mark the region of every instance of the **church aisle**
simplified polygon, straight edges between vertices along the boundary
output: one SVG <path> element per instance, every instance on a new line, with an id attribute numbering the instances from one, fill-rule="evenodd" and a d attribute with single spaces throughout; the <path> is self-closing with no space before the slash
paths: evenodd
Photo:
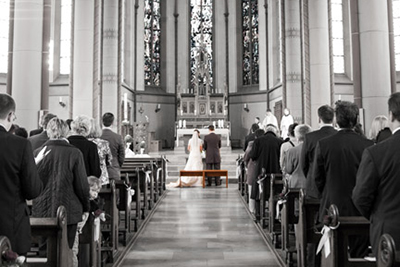
<path id="1" fill-rule="evenodd" d="M 138 238 L 120 266 L 247 266 L 279 266 L 273 254 L 267 247 L 246 211 L 238 195 L 236 187 L 227 189 L 223 187 L 212 187 L 210 188 L 186 188 L 169 190 L 168 195 L 162 201 L 147 226 Z"/>

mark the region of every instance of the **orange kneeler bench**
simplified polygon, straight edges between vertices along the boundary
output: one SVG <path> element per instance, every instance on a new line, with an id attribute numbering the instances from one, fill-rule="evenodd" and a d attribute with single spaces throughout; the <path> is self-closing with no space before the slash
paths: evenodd
<path id="1" fill-rule="evenodd" d="M 203 178 L 203 188 L 205 188 L 205 181 L 206 177 L 211 177 L 220 176 L 218 177 L 225 176 L 226 178 L 226 188 L 228 188 L 228 170 L 180 170 L 180 177 L 185 176 L 202 176 Z M 182 185 L 179 186 L 182 187 Z"/>

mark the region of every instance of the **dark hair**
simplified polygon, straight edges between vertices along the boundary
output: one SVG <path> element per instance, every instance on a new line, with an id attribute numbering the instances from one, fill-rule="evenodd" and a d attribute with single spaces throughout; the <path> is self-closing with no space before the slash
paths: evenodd
<path id="1" fill-rule="evenodd" d="M 17 137 L 18 136 L 25 138 L 28 138 L 28 133 L 26 129 L 22 127 L 18 127 L 20 128 L 15 129 L 14 133 Z"/>
<path id="2" fill-rule="evenodd" d="M 298 127 L 298 123 L 294 123 L 290 125 L 288 129 L 289 135 L 293 137 L 295 136 L 295 129 L 297 125 Z"/>
<path id="3" fill-rule="evenodd" d="M 254 132 L 256 137 L 257 138 L 265 134 L 264 130 L 262 129 L 258 129 Z"/>
<path id="4" fill-rule="evenodd" d="M 108 112 L 104 114 L 102 118 L 103 124 L 106 127 L 110 127 L 114 121 L 114 115 L 112 113 Z"/>
<path id="5" fill-rule="evenodd" d="M 388 103 L 389 111 L 392 112 L 392 113 L 393 118 L 400 122 L 400 92 L 395 92 L 397 93 L 393 93 L 389 98 Z"/>
<path id="6" fill-rule="evenodd" d="M 41 126 L 42 126 L 44 130 L 45 128 L 46 130 L 48 123 L 52 118 L 57 117 L 57 116 L 51 113 L 49 113 L 45 114 L 42 118 L 41 122 Z"/>
<path id="7" fill-rule="evenodd" d="M 254 132 L 258 129 L 259 129 L 259 127 L 257 123 L 253 123 L 255 124 L 252 124 L 251 128 L 251 132 L 255 133 Z"/>
<path id="8" fill-rule="evenodd" d="M 260 117 L 256 116 L 258 117 L 254 117 L 258 120 L 260 120 Z"/>
<path id="9" fill-rule="evenodd" d="M 208 128 L 209 130 L 214 131 L 215 127 L 214 129 L 214 125 L 209 125 Z"/>
<path id="10" fill-rule="evenodd" d="M 271 112 L 271 109 L 269 108 L 265 111 L 267 112 Z"/>
<path id="11" fill-rule="evenodd" d="M 337 101 L 336 104 L 335 110 L 336 120 L 340 128 L 353 128 L 356 126 L 358 118 L 359 112 L 357 105 L 351 102 L 345 101 Z"/>
<path id="12" fill-rule="evenodd" d="M 199 135 L 200 133 L 201 132 L 197 129 L 193 130 L 198 133 Z"/>
<path id="13" fill-rule="evenodd" d="M 318 108 L 318 116 L 322 121 L 324 123 L 331 123 L 333 122 L 334 114 L 334 110 L 331 106 L 327 105 L 324 105 Z"/>
<path id="14" fill-rule="evenodd" d="M 15 111 L 16 107 L 15 101 L 14 100 L 10 95 L 6 94 L 0 93 L 0 119 L 6 119 L 7 117 L 10 113 L 11 112 Z"/>
<path id="15" fill-rule="evenodd" d="M 72 119 L 68 119 L 64 122 L 66 122 L 69 128 L 70 131 L 71 129 L 71 124 L 73 120 Z"/>
<path id="16" fill-rule="evenodd" d="M 362 125 L 359 123 L 357 123 L 354 127 L 354 131 L 359 135 L 365 137 L 364 130 L 363 132 Z"/>

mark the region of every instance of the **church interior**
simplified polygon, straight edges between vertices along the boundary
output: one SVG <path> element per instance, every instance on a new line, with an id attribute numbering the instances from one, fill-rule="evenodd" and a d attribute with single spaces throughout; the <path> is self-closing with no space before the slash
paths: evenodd
<path id="1" fill-rule="evenodd" d="M 109 111 L 115 115 L 115 131 L 123 137 L 131 135 L 134 141 L 133 152 L 139 153 L 142 148 L 154 161 L 154 180 L 159 169 L 165 181 L 153 181 L 148 210 L 138 210 L 129 218 L 136 226 L 129 227 L 128 240 L 113 252 L 112 260 L 98 260 L 98 266 L 306 266 L 293 242 L 292 216 L 285 217 L 290 228 L 284 229 L 283 218 L 276 222 L 268 214 L 256 223 L 248 208 L 248 194 L 240 165 L 245 139 L 256 117 L 263 121 L 267 110 L 271 110 L 279 122 L 288 108 L 296 123 L 309 125 L 315 130 L 319 128 L 318 108 L 323 105 L 334 106 L 337 101 L 355 102 L 359 109 L 359 122 L 367 138 L 375 116 L 388 114 L 388 96 L 400 90 L 400 0 L 0 0 L 0 92 L 10 94 L 16 101 L 16 124 L 30 131 L 38 128 L 42 115 L 52 113 L 65 120 L 81 115 L 89 116 L 100 122 L 103 114 Z M 208 125 L 214 125 L 216 133 L 221 136 L 222 169 L 228 169 L 230 188 L 225 188 L 223 176 L 221 188 L 181 188 L 165 189 L 165 184 L 179 178 L 179 170 L 184 168 L 188 155 L 187 145 L 194 129 L 199 129 L 201 138 L 208 134 Z M 272 212 L 277 207 L 264 205 L 260 208 Z M 139 197 L 130 204 L 147 202 Z M 344 260 L 339 260 L 338 266 L 342 266 Z M 303 231 L 296 227 L 296 233 Z"/>

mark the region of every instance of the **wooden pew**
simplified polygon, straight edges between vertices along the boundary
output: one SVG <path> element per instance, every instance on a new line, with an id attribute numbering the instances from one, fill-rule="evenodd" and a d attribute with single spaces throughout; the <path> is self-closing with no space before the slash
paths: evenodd
<path id="1" fill-rule="evenodd" d="M 46 259 L 40 258 L 36 258 L 27 257 L 27 263 L 33 267 L 51 266 L 58 267 L 68 267 L 72 266 L 72 251 L 69 247 L 67 237 L 67 214 L 64 206 L 60 206 L 57 211 L 57 216 L 54 218 L 30 218 L 31 230 L 31 235 L 33 239 L 40 237 L 42 238 L 46 238 L 47 242 L 47 248 Z"/>
<path id="2" fill-rule="evenodd" d="M 320 204 L 320 200 L 314 199 L 306 198 L 304 191 L 301 189 L 299 193 L 299 218 L 297 228 L 296 238 L 297 256 L 297 267 L 307 267 L 307 243 L 313 243 L 317 245 L 321 237 L 320 230 L 317 229 L 315 225 L 319 210 Z"/>
<path id="3" fill-rule="evenodd" d="M 369 221 L 365 218 L 361 216 L 340 216 L 337 207 L 332 204 L 329 209 L 328 213 L 327 222 L 325 222 L 332 232 L 329 238 L 330 248 L 330 254 L 326 256 L 324 252 L 324 248 L 322 249 L 321 264 L 322 267 L 352 267 L 361 266 L 363 267 L 376 266 L 376 262 L 368 261 L 362 258 L 349 258 L 348 247 L 348 240 L 349 236 L 360 235 L 365 235 L 369 236 Z"/>
<path id="4" fill-rule="evenodd" d="M 131 210 L 133 206 L 135 207 L 135 216 L 130 216 L 132 220 L 133 218 L 134 224 L 134 231 L 137 231 L 138 227 L 138 223 L 141 218 L 142 207 L 141 202 L 141 187 L 142 187 L 139 175 L 139 167 L 131 166 L 133 167 L 123 166 L 123 168 L 121 168 L 121 179 L 124 179 L 124 182 L 130 185 L 131 189 L 135 191 L 134 195 L 132 197 L 132 201 L 135 202 L 135 205 L 131 205 Z M 145 215 L 144 212 L 144 207 L 143 209 L 143 219 Z"/>
<path id="5" fill-rule="evenodd" d="M 110 180 L 110 184 L 109 188 L 102 188 L 99 194 L 99 198 L 104 201 L 104 211 L 106 215 L 106 221 L 102 223 L 101 229 L 103 236 L 103 243 L 101 248 L 102 254 L 102 263 L 109 262 L 114 262 L 115 257 L 118 250 L 118 232 L 119 234 L 118 226 L 118 211 L 116 201 L 116 189 L 114 180 Z"/>
<path id="6" fill-rule="evenodd" d="M 237 160 L 236 161 L 237 168 L 239 168 L 238 183 L 238 189 L 243 197 L 244 196 L 245 196 L 246 177 L 245 164 L 244 159 L 242 155 L 239 155 Z"/>
<path id="7" fill-rule="evenodd" d="M 296 201 L 298 204 L 300 189 L 289 188 L 288 179 L 283 179 L 284 187 L 280 198 L 283 202 L 281 212 L 281 222 L 282 244 L 282 249 L 285 253 L 285 258 L 287 266 L 293 266 L 293 261 L 292 254 L 296 252 L 296 245 L 294 232 L 290 230 L 293 229 L 294 225 L 298 223 L 298 211 L 296 211 Z M 290 238 L 291 235 L 294 238 Z"/>
<path id="8" fill-rule="evenodd" d="M 278 241 L 280 234 L 281 236 L 281 225 L 280 221 L 276 219 L 276 205 L 279 198 L 279 194 L 281 193 L 283 189 L 283 185 L 282 174 L 278 173 L 276 174 L 269 174 L 270 176 L 270 185 L 269 202 L 268 200 L 269 208 L 269 213 L 268 211 L 269 219 L 269 231 L 271 238 L 272 242 L 276 248 L 280 246 L 279 239 Z"/>
<path id="9" fill-rule="evenodd" d="M 377 257 L 377 266 L 380 267 L 396 267 L 400 266 L 400 251 L 397 250 L 396 247 L 395 243 L 391 235 L 387 234 L 383 234 L 380 239 L 379 242 L 379 249 Z"/>
<path id="10" fill-rule="evenodd" d="M 205 169 L 207 170 L 203 170 L 203 189 L 205 186 L 205 179 L 208 177 L 218 177 L 225 176 L 226 178 L 226 188 L 228 188 L 228 170 L 209 170 Z"/>

